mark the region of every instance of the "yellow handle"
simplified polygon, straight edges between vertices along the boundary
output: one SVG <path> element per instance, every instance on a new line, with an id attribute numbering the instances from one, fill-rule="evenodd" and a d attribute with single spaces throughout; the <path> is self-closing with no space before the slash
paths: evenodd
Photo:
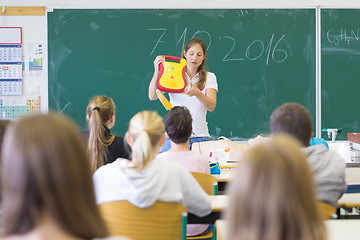
<path id="1" fill-rule="evenodd" d="M 156 93 L 160 101 L 166 110 L 170 110 L 172 107 L 172 105 L 167 99 L 164 95 L 163 92 L 158 89 L 156 89 Z"/>

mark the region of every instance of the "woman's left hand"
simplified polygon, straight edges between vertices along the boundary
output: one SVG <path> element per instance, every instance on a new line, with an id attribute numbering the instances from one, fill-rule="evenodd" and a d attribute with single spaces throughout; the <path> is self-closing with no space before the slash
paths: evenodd
<path id="1" fill-rule="evenodd" d="M 191 97 L 194 96 L 198 95 L 198 94 L 202 92 L 191 82 L 190 83 L 190 88 L 186 90 L 185 89 L 183 93 Z"/>

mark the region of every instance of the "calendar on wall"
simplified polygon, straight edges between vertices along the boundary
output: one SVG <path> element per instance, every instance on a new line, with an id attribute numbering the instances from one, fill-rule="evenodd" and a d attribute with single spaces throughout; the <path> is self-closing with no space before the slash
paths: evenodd
<path id="1" fill-rule="evenodd" d="M 23 66 L 22 61 L 22 27 L 5 27 L 0 29 L 0 96 L 17 96 L 22 95 L 22 89 L 23 83 L 22 70 Z"/>

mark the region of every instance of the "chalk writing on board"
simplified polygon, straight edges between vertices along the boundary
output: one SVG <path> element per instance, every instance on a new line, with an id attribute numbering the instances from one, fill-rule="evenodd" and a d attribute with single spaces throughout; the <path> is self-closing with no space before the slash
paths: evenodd
<path id="1" fill-rule="evenodd" d="M 235 38 L 231 36 L 220 36 L 219 39 L 228 39 L 232 44 L 227 52 L 224 53 L 224 58 L 222 59 L 224 62 L 231 61 L 242 61 L 246 59 L 252 61 L 256 60 L 266 53 L 266 65 L 269 65 L 269 59 L 272 59 L 275 63 L 280 63 L 286 60 L 288 56 L 287 52 L 285 50 L 278 47 L 279 43 L 284 39 L 285 35 L 282 35 L 277 41 L 275 45 L 273 45 L 275 36 L 274 32 L 270 38 L 267 44 L 266 48 L 263 40 L 257 39 L 253 40 L 246 48 L 244 52 L 244 57 L 230 58 L 229 55 L 233 53 L 237 43 Z M 150 57 L 152 55 L 162 40 L 167 31 L 167 28 L 151 28 L 146 31 L 160 31 L 159 37 L 155 40 L 155 44 L 150 53 Z M 207 48 L 210 49 L 212 39 L 211 35 L 208 31 L 198 30 L 192 35 L 191 39 L 201 34 L 205 34 L 209 39 Z M 176 42 L 176 46 L 182 41 L 182 48 L 184 48 L 185 41 L 187 33 L 187 27 L 185 27 L 184 30 L 179 38 Z"/>
<path id="2" fill-rule="evenodd" d="M 357 29 L 343 29 L 337 30 L 333 29 L 329 29 L 326 34 L 328 42 L 333 43 L 331 44 L 337 45 L 341 42 L 346 42 L 344 43 L 350 44 L 351 42 L 358 41 L 360 40 L 360 37 L 359 32 L 360 34 L 359 28 Z"/>
<path id="3" fill-rule="evenodd" d="M 266 49 L 263 41 L 258 39 L 251 42 L 247 47 L 245 51 L 245 57 L 233 58 L 228 58 L 229 54 L 233 52 L 234 49 L 236 44 L 236 40 L 233 37 L 229 36 L 222 36 L 218 39 L 229 39 L 232 41 L 232 45 L 230 49 L 226 54 L 223 59 L 223 61 L 241 61 L 245 59 L 245 58 L 252 61 L 256 60 L 262 56 L 265 50 L 266 53 L 267 51 L 266 61 L 266 65 L 270 64 L 269 63 L 270 54 L 271 52 L 271 57 L 275 62 L 280 63 L 286 60 L 287 56 L 287 54 L 285 50 L 277 48 L 277 47 L 280 42 L 285 36 L 286 35 L 282 35 L 282 36 L 277 42 L 272 49 L 272 46 L 274 37 L 273 33 L 266 48 Z M 254 53 L 253 53 L 256 49 L 258 51 Z M 257 48 L 255 47 L 258 46 Z"/>
<path id="4" fill-rule="evenodd" d="M 160 42 L 163 42 L 161 41 L 167 30 L 168 29 L 162 28 L 155 28 L 153 29 L 146 29 L 149 31 L 161 31 L 162 33 L 156 42 L 156 43 L 150 54 L 150 56 L 151 56 L 157 47 Z"/>
<path id="5" fill-rule="evenodd" d="M 237 10 L 238 15 L 241 16 L 245 16 L 243 15 L 248 14 L 248 11 L 246 10 Z"/>

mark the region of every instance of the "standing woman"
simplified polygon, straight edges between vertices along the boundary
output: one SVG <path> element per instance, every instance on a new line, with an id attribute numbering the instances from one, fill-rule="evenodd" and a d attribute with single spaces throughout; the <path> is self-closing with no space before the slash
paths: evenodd
<path id="1" fill-rule="evenodd" d="M 86 113 L 87 121 L 88 119 L 89 130 L 83 131 L 84 138 L 88 139 L 88 149 L 90 156 L 91 167 L 93 172 L 101 166 L 114 161 L 119 157 L 129 159 L 131 153 L 131 149 L 121 136 L 111 135 L 110 130 L 115 124 L 116 107 L 112 99 L 105 96 L 97 96 L 91 99 L 87 107 Z"/>
<path id="2" fill-rule="evenodd" d="M 187 85 L 185 90 L 182 94 L 174 93 L 169 93 L 170 101 L 173 106 L 184 106 L 189 109 L 193 119 L 193 133 L 191 138 L 190 136 L 190 149 L 193 142 L 199 142 L 208 140 L 210 137 L 206 119 L 207 111 L 213 111 L 216 106 L 218 87 L 217 80 L 215 74 L 205 70 L 207 49 L 203 40 L 199 38 L 192 38 L 186 45 L 181 56 L 186 59 L 187 63 L 185 78 Z M 164 56 L 157 56 L 154 61 L 154 72 L 153 77 L 149 85 L 149 100 L 155 100 L 158 98 L 156 93 L 157 85 L 157 80 L 159 76 L 159 64 L 165 61 Z M 163 147 L 162 151 L 166 151 L 170 149 L 170 140 L 168 139 Z"/>

